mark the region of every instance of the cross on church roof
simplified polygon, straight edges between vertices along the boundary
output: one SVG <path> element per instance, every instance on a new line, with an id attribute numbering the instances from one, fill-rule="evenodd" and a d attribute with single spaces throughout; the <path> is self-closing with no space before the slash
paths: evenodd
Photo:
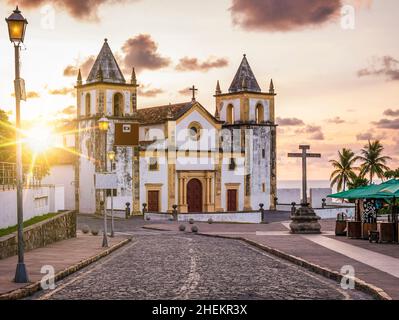
<path id="1" fill-rule="evenodd" d="M 301 145 L 300 144 L 299 149 L 303 151 L 300 153 L 290 153 L 289 152 L 288 157 L 293 158 L 302 158 L 302 190 L 303 197 L 302 202 L 303 207 L 304 206 L 308 206 L 307 199 L 307 158 L 321 158 L 321 154 L 311 153 L 307 153 L 307 150 L 311 150 L 309 145 Z"/>
<path id="2" fill-rule="evenodd" d="M 191 91 L 192 91 L 193 96 L 192 97 L 192 101 L 196 101 L 196 99 L 195 94 L 197 90 L 198 92 L 198 90 L 193 84 L 192 88 L 188 89 Z"/>

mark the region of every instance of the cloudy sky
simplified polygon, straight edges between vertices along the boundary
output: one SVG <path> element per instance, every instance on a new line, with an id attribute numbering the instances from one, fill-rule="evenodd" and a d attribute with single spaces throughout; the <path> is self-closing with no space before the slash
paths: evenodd
<path id="1" fill-rule="evenodd" d="M 185 101 L 189 99 L 187 88 L 194 84 L 199 88 L 198 100 L 213 113 L 215 106 L 213 97 L 216 81 L 220 79 L 222 91 L 226 92 L 245 52 L 262 89 L 266 90 L 272 77 L 278 94 L 276 108 L 279 126 L 278 147 L 279 179 L 298 179 L 301 173 L 298 160 L 287 158 L 287 153 L 298 149 L 299 143 L 310 143 L 314 152 L 322 152 L 322 160 L 311 160 L 310 179 L 328 179 L 331 169 L 328 160 L 335 158 L 338 150 L 347 146 L 358 152 L 369 139 L 381 139 L 393 160 L 390 166 L 399 168 L 399 44 L 396 32 L 399 28 L 397 0 L 204 0 L 200 1 L 182 0 L 18 0 L 20 8 L 29 22 L 22 58 L 22 74 L 26 81 L 29 100 L 23 104 L 23 119 L 27 122 L 69 116 L 75 104 L 74 89 L 77 68 L 81 67 L 86 77 L 106 37 L 128 79 L 132 68 L 136 67 L 141 87 L 139 101 L 140 107 Z M 13 49 L 8 40 L 6 25 L 4 21 L 0 31 L 0 108 L 12 112 L 13 108 Z M 16 3 L 12 0 L 0 0 L 0 16 L 8 17 Z"/>

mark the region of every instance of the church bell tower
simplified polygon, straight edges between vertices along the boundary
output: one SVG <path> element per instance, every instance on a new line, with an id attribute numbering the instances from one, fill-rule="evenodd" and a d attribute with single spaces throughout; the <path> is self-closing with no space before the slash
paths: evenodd
<path id="1" fill-rule="evenodd" d="M 227 93 L 222 92 L 219 80 L 217 84 L 215 93 L 216 105 L 216 112 L 215 117 L 224 122 L 223 141 L 234 141 L 233 135 L 240 134 L 239 143 L 240 152 L 245 153 L 245 177 L 244 181 L 245 187 L 244 210 L 257 210 L 262 202 L 265 208 L 273 208 L 277 190 L 276 167 L 276 134 L 275 113 L 275 91 L 273 79 L 270 83 L 268 92 L 262 92 L 245 54 Z M 227 133 L 231 137 L 224 137 Z"/>
<path id="2" fill-rule="evenodd" d="M 119 188 L 114 192 L 116 209 L 125 209 L 125 202 L 130 202 L 133 208 L 137 201 L 136 208 L 139 202 L 136 198 L 140 192 L 134 188 L 138 188 L 138 165 L 133 165 L 138 159 L 138 150 L 133 147 L 120 147 L 114 146 L 115 127 L 117 123 L 136 123 L 137 103 L 137 82 L 134 68 L 130 81 L 127 82 L 112 52 L 107 39 L 105 39 L 103 46 L 84 84 L 80 69 L 76 86 L 77 92 L 77 127 L 76 143 L 80 155 L 76 171 L 76 180 L 77 210 L 83 213 L 100 213 L 100 200 L 105 200 L 103 193 L 95 189 L 95 172 L 117 172 Z M 99 130 L 98 122 L 103 116 L 109 120 L 109 129 L 106 135 Z M 112 150 L 116 152 L 116 159 L 112 167 L 106 153 Z"/>

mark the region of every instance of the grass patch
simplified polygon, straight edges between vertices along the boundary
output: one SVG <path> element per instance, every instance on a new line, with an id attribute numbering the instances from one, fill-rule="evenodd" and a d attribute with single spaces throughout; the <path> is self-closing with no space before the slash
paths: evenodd
<path id="1" fill-rule="evenodd" d="M 59 214 L 57 213 L 50 213 L 45 215 L 39 216 L 37 216 L 31 219 L 24 222 L 23 226 L 26 228 L 33 225 L 51 218 L 52 218 Z M 2 237 L 13 233 L 17 231 L 17 225 L 2 229 L 0 229 L 0 237 Z"/>

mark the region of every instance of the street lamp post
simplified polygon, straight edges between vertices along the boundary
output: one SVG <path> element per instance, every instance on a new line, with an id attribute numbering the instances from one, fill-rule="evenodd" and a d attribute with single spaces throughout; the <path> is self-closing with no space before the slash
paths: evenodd
<path id="1" fill-rule="evenodd" d="M 104 163 L 102 167 L 104 174 L 107 170 L 107 155 L 106 151 L 107 147 L 107 133 L 109 129 L 109 121 L 104 115 L 98 122 L 99 129 L 104 135 L 105 155 Z M 106 208 L 107 206 L 106 202 L 105 189 L 104 192 L 104 222 L 103 243 L 102 247 L 108 247 L 107 226 L 107 212 Z"/>
<path id="2" fill-rule="evenodd" d="M 28 22 L 22 15 L 18 7 L 18 5 L 11 15 L 6 20 L 8 27 L 10 41 L 14 44 L 15 54 L 15 87 L 16 109 L 16 167 L 17 201 L 18 240 L 18 262 L 14 281 L 17 283 L 25 283 L 29 282 L 29 278 L 27 272 L 24 260 L 24 250 L 23 227 L 23 175 L 22 156 L 21 133 L 20 106 L 22 87 L 22 82 L 20 76 L 20 46 L 24 41 L 25 33 Z"/>
<path id="3" fill-rule="evenodd" d="M 111 236 L 113 239 L 114 235 L 114 214 L 113 197 L 113 189 L 111 189 Z M 113 151 L 109 151 L 108 154 L 108 158 L 110 161 L 111 168 L 111 172 L 113 172 L 113 163 L 115 159 L 116 155 L 117 154 Z"/>

